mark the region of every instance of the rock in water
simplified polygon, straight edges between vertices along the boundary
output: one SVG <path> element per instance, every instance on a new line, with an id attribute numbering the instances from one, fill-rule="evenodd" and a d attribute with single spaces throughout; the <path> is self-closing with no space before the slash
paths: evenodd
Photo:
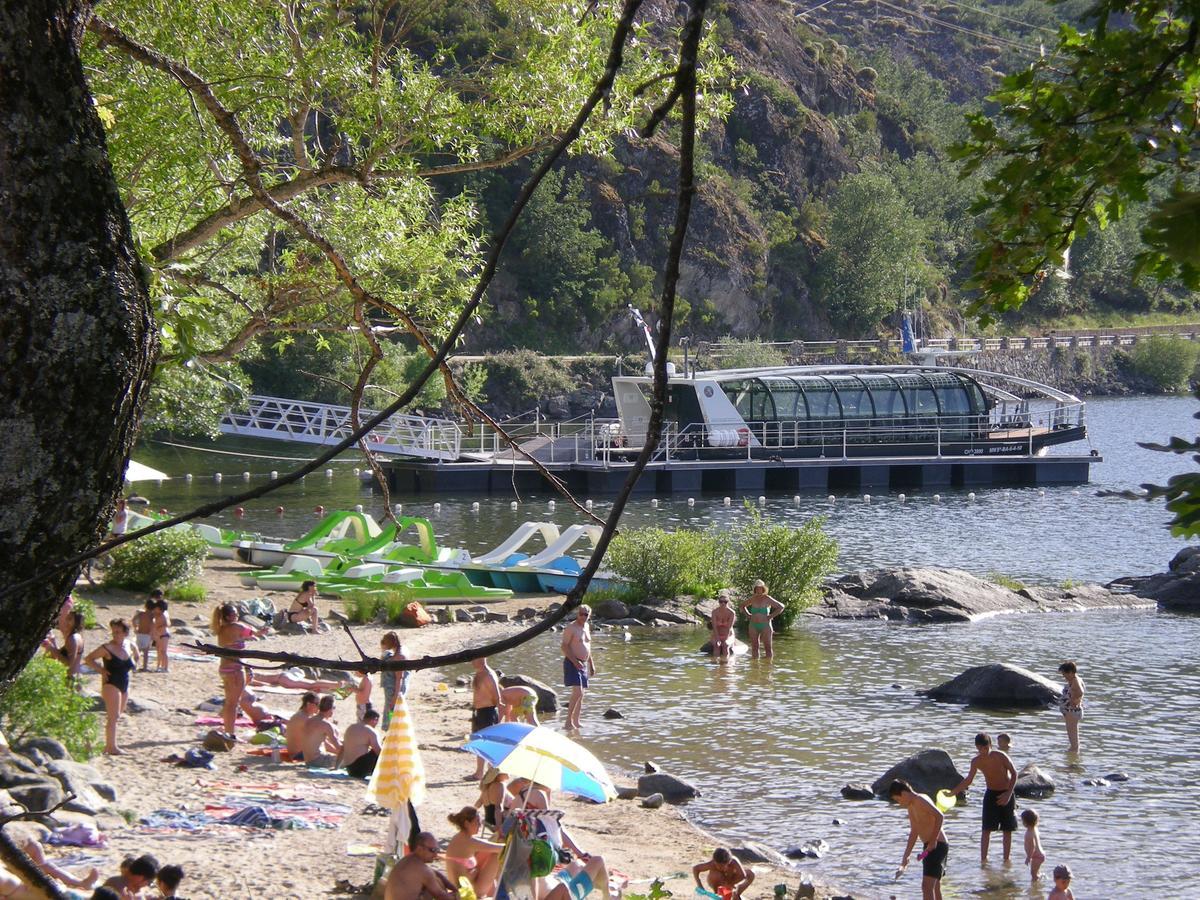
<path id="1" fill-rule="evenodd" d="M 1007 664 L 989 664 L 968 669 L 957 677 L 923 693 L 932 699 L 990 707 L 1046 707 L 1056 703 L 1060 695 L 1060 687 L 1046 678 L 1023 668 Z"/>
<path id="2" fill-rule="evenodd" d="M 858 783 L 847 783 L 841 790 L 841 794 L 843 798 L 853 800 L 869 800 L 874 798 L 875 794 L 866 784 Z"/>
<path id="3" fill-rule="evenodd" d="M 649 809 L 658 809 L 663 805 L 665 798 L 661 793 L 653 793 L 643 798 L 641 802 L 641 807 Z"/>
<path id="4" fill-rule="evenodd" d="M 602 715 L 603 718 L 608 719 L 624 719 L 625 717 L 618 710 L 610 708 L 605 711 Z"/>
<path id="5" fill-rule="evenodd" d="M 1016 796 L 1024 798 L 1039 799 L 1050 796 L 1055 791 L 1055 784 L 1051 776 L 1030 762 L 1020 769 L 1015 789 Z"/>
<path id="6" fill-rule="evenodd" d="M 593 609 L 594 615 L 599 619 L 607 620 L 618 619 L 625 619 L 629 617 L 629 607 L 621 601 L 616 599 L 609 599 L 599 602 Z"/>
<path id="7" fill-rule="evenodd" d="M 638 791 L 643 796 L 661 792 L 667 802 L 676 803 L 700 796 L 699 789 L 683 780 L 664 772 L 642 775 L 638 780 Z"/>
<path id="8" fill-rule="evenodd" d="M 897 778 L 908 781 L 916 791 L 934 798 L 939 790 L 948 790 L 954 788 L 964 777 L 957 769 L 948 753 L 941 749 L 926 749 L 905 759 L 891 768 L 872 784 L 872 790 L 875 795 L 885 797 L 890 783 Z"/>

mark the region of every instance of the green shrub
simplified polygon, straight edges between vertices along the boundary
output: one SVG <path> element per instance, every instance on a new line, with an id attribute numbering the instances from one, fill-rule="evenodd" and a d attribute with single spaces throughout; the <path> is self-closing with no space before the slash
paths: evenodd
<path id="1" fill-rule="evenodd" d="M 818 599 L 823 579 L 832 571 L 837 559 L 838 549 L 837 542 L 823 531 L 824 517 L 814 517 L 799 529 L 771 523 L 756 508 L 749 508 L 749 521 L 735 530 L 732 538 L 733 556 L 729 566 L 732 585 L 748 595 L 755 580 L 760 579 L 767 584 L 769 593 L 786 607 L 776 620 L 782 628 L 790 627 L 799 613 Z"/>
<path id="2" fill-rule="evenodd" d="M 508 408 L 523 412 L 537 406 L 547 398 L 570 393 L 574 388 L 573 379 L 563 366 L 531 350 L 519 350 L 487 355 L 484 365 L 487 377 L 480 389 L 489 397 L 497 399 L 502 398 Z"/>
<path id="3" fill-rule="evenodd" d="M 82 614 L 83 618 L 83 625 L 85 629 L 95 628 L 98 624 L 96 614 L 96 610 L 94 602 L 90 599 L 76 594 L 74 598 L 73 610 Z"/>
<path id="4" fill-rule="evenodd" d="M 207 594 L 205 586 L 200 581 L 189 580 L 170 587 L 166 592 L 167 597 L 173 602 L 177 602 L 193 604 L 203 602 L 206 598 Z"/>
<path id="5" fill-rule="evenodd" d="M 725 336 L 720 341 L 724 346 L 721 351 L 720 366 L 729 369 L 771 367 L 785 365 L 786 358 L 782 351 L 757 340 L 747 339 L 738 339 L 731 336 Z"/>
<path id="6" fill-rule="evenodd" d="M 988 574 L 987 580 L 999 586 L 1007 588 L 1013 591 L 1019 591 L 1024 589 L 1025 585 L 1018 580 L 1001 573 L 992 572 Z"/>
<path id="7" fill-rule="evenodd" d="M 710 593 L 726 582 L 726 553 L 723 541 L 715 532 L 688 530 L 669 532 L 659 528 L 623 530 L 613 541 L 606 555 L 608 566 L 629 585 L 628 594 L 635 599 L 658 598 L 670 599 L 685 593 Z"/>
<path id="8" fill-rule="evenodd" d="M 1195 370 L 1200 349 L 1196 343 L 1177 336 L 1154 335 L 1137 343 L 1131 354 L 1131 365 L 1135 373 L 1152 381 L 1163 391 L 1174 392 L 1185 390 Z"/>
<path id="9" fill-rule="evenodd" d="M 375 624 L 381 609 L 386 615 L 386 623 L 390 625 L 400 625 L 402 612 L 414 599 L 413 592 L 402 585 L 396 585 L 385 591 L 354 593 L 348 593 L 343 598 L 345 604 L 347 618 L 354 624 Z"/>
<path id="10" fill-rule="evenodd" d="M 28 738 L 49 737 L 60 740 L 76 760 L 86 760 L 100 748 L 100 730 L 98 717 L 91 712 L 93 700 L 76 692 L 68 681 L 66 667 L 58 661 L 40 654 L 31 660 L 0 698 L 0 727 L 11 744 Z"/>
<path id="11" fill-rule="evenodd" d="M 138 590 L 150 590 L 194 580 L 201 575 L 203 561 L 208 553 L 208 546 L 204 539 L 194 531 L 184 528 L 172 528 L 137 539 L 112 551 L 113 560 L 105 575 L 105 586 Z"/>

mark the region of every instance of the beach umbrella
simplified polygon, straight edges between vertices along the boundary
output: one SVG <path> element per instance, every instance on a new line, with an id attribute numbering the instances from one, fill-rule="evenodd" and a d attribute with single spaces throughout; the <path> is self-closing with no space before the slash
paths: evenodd
<path id="1" fill-rule="evenodd" d="M 130 459 L 127 469 L 125 473 L 124 480 L 129 482 L 146 481 L 156 481 L 169 480 L 170 476 L 160 471 Z"/>
<path id="2" fill-rule="evenodd" d="M 396 700 L 389 726 L 382 744 L 380 756 L 367 787 L 367 800 L 379 806 L 393 810 L 385 842 L 385 852 L 393 853 L 400 843 L 399 835 L 405 818 L 414 818 L 412 808 L 423 801 L 426 789 L 425 774 L 411 718 L 404 695 L 398 694 Z"/>
<path id="3" fill-rule="evenodd" d="M 488 727 L 472 735 L 463 749 L 475 754 L 513 778 L 527 778 L 549 788 L 602 803 L 616 798 L 616 790 L 602 763 L 590 752 L 574 741 L 546 727 L 510 722 Z"/>

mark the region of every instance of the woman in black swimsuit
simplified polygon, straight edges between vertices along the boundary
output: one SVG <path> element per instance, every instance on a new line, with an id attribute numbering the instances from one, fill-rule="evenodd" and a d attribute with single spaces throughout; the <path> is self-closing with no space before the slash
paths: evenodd
<path id="1" fill-rule="evenodd" d="M 102 670 L 101 695 L 106 709 L 105 740 L 105 754 L 119 755 L 125 752 L 118 747 L 116 740 L 116 730 L 119 717 L 124 714 L 127 700 L 130 672 L 136 668 L 136 663 L 130 651 L 128 623 L 123 618 L 111 619 L 112 640 L 100 646 L 87 657 L 86 661 L 93 669 Z"/>

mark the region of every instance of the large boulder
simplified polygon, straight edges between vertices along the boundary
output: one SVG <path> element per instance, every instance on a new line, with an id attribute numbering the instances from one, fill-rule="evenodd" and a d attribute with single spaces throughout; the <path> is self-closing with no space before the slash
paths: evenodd
<path id="1" fill-rule="evenodd" d="M 939 790 L 949 790 L 957 786 L 964 778 L 947 752 L 941 749 L 927 749 L 913 755 L 893 766 L 872 784 L 872 791 L 876 796 L 886 797 L 888 788 L 893 780 L 902 779 L 911 784 L 916 791 L 934 797 Z"/>
<path id="2" fill-rule="evenodd" d="M 22 741 L 15 749 L 21 753 L 26 753 L 30 750 L 39 750 L 46 758 L 57 760 L 70 760 L 71 756 L 68 750 L 61 742 L 49 737 L 35 737 Z"/>
<path id="3" fill-rule="evenodd" d="M 643 797 L 658 793 L 663 795 L 667 802 L 677 803 L 701 796 L 699 789 L 687 782 L 677 777 L 664 772 L 641 775 L 638 780 L 638 792 Z"/>
<path id="4" fill-rule="evenodd" d="M 980 706 L 1005 708 L 1016 707 L 1046 707 L 1056 703 L 1060 695 L 1060 687 L 1046 678 L 1023 668 L 1007 664 L 989 664 L 969 669 L 953 679 L 924 693 L 932 699 Z"/>
<path id="5" fill-rule="evenodd" d="M 76 799 L 67 805 L 69 809 L 94 815 L 105 806 L 108 801 L 115 798 L 115 792 L 96 769 L 91 766 L 67 760 L 54 760 L 47 765 L 46 771 L 60 782 L 65 791 L 75 794 Z"/>
<path id="6" fill-rule="evenodd" d="M 1035 765 L 1031 763 L 1025 765 L 1018 773 L 1018 779 L 1014 790 L 1018 797 L 1030 799 L 1039 799 L 1047 797 L 1055 791 L 1055 784 L 1051 776 Z"/>
<path id="7" fill-rule="evenodd" d="M 558 709 L 557 695 L 551 687 L 542 682 L 524 675 L 503 675 L 498 679 L 503 687 L 522 686 L 531 688 L 537 692 L 538 698 L 536 708 L 539 713 L 555 713 Z"/>
<path id="8" fill-rule="evenodd" d="M 861 605 L 860 615 L 900 617 L 919 622 L 964 622 L 995 613 L 1018 611 L 1027 608 L 1027 601 L 1008 588 L 983 580 L 962 570 L 918 567 L 903 567 L 839 579 L 831 584 L 834 589 L 859 601 Z"/>
<path id="9" fill-rule="evenodd" d="M 8 788 L 9 795 L 15 801 L 23 806 L 31 812 L 43 812 L 49 810 L 63 801 L 65 795 L 59 783 L 52 778 L 43 777 L 25 784 L 15 785 Z"/>
<path id="10" fill-rule="evenodd" d="M 629 617 L 629 607 L 622 601 L 615 599 L 607 599 L 596 604 L 593 608 L 593 613 L 597 618 L 602 620 L 625 619 Z"/>

